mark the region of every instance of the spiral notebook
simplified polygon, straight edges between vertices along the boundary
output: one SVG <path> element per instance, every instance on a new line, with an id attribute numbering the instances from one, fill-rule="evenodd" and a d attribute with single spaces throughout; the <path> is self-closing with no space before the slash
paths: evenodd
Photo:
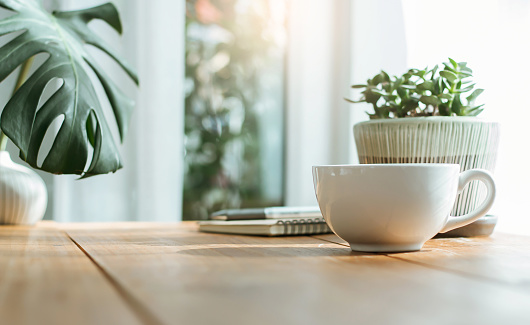
<path id="1" fill-rule="evenodd" d="M 248 220 L 220 221 L 216 220 L 204 221 L 199 222 L 199 231 L 214 233 L 237 234 L 267 236 L 281 236 L 304 235 L 313 235 L 330 233 L 331 231 L 323 218 L 309 218 L 305 219 L 297 218 L 291 219 L 270 219 Z"/>

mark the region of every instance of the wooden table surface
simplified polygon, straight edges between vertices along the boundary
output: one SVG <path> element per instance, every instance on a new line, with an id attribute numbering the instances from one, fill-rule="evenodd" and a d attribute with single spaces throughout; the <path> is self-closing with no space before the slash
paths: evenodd
<path id="1" fill-rule="evenodd" d="M 530 324 L 530 237 L 494 233 L 492 237 L 439 239 L 430 240 L 420 252 L 393 254 L 353 253 L 346 244 L 333 235 L 270 238 L 199 233 L 193 223 L 167 224 L 150 223 L 66 224 L 43 222 L 34 227 L 0 226 L 0 324 L 269 324 Z"/>

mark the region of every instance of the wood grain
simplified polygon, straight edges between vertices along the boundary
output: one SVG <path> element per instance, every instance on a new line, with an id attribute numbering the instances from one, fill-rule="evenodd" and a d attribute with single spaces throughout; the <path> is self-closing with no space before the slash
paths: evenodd
<path id="1" fill-rule="evenodd" d="M 414 252 L 395 254 L 387 254 L 387 256 L 409 262 L 477 279 L 508 285 L 515 289 L 530 293 L 530 238 L 526 236 L 495 233 L 491 236 L 462 238 L 436 238 L 429 240 L 419 252 Z M 347 246 L 346 242 L 334 235 L 320 235 L 314 237 Z"/>
<path id="2" fill-rule="evenodd" d="M 107 226 L 103 225 L 63 226 L 66 231 L 114 281 L 116 285 L 161 323 L 170 324 L 387 324 L 496 324 L 500 323 L 519 324 L 530 323 L 530 293 L 525 290 L 516 290 L 510 286 L 478 277 L 463 275 L 404 259 L 410 257 L 354 253 L 342 245 L 330 242 L 331 238 L 294 237 L 268 238 L 197 233 L 193 225 L 186 223 L 181 225 L 131 225 Z M 434 248 L 428 248 L 416 254 L 416 259 L 428 259 Z M 460 258 L 466 258 L 463 251 Z"/>
<path id="3" fill-rule="evenodd" d="M 12 325 L 23 324 L 129 324 L 141 324 L 140 320 L 98 268 L 62 231 L 56 229 L 54 223 L 43 223 L 36 227 L 0 226 L 0 324 Z"/>

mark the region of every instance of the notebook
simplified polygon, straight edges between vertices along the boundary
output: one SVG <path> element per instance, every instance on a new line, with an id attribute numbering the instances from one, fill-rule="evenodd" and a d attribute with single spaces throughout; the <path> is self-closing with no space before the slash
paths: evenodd
<path id="1" fill-rule="evenodd" d="M 271 219 L 249 220 L 221 221 L 216 220 L 204 221 L 199 221 L 199 231 L 214 233 L 237 234 L 267 236 L 280 236 L 303 235 L 313 235 L 330 233 L 331 231 L 323 218 L 310 218 L 306 219 L 294 218 L 292 219 Z"/>

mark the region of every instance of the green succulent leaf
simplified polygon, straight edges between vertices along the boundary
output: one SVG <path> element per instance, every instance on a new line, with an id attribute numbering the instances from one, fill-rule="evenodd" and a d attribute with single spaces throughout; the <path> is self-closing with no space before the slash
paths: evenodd
<path id="1" fill-rule="evenodd" d="M 390 95 L 386 92 L 382 90 L 376 89 L 371 89 L 371 92 L 378 95 L 383 96 L 387 96 Z"/>
<path id="2" fill-rule="evenodd" d="M 450 112 L 449 109 L 448 104 L 441 103 L 438 107 L 439 114 L 442 116 L 450 116 Z"/>
<path id="3" fill-rule="evenodd" d="M 468 112 L 472 112 L 477 110 L 484 106 L 486 104 L 483 104 L 476 106 L 469 109 Z"/>
<path id="4" fill-rule="evenodd" d="M 396 91 L 399 97 L 403 99 L 406 99 L 408 97 L 406 89 L 402 88 L 403 87 L 398 87 Z"/>
<path id="5" fill-rule="evenodd" d="M 466 62 L 457 62 L 449 57 L 449 62 L 444 62 L 442 66 L 437 65 L 432 68 L 418 69 L 412 68 L 400 76 L 390 76 L 382 71 L 369 80 L 366 89 L 362 92 L 363 96 L 362 100 L 371 103 L 374 109 L 374 114 L 369 114 L 371 118 L 393 118 L 423 116 L 455 116 L 478 115 L 482 110 L 482 106 L 474 106 L 475 99 L 482 93 L 483 89 L 474 89 L 475 85 L 471 79 L 472 73 Z M 466 106 L 461 100 L 462 93 L 472 94 L 467 97 Z M 441 71 L 438 67 L 445 67 Z"/>
<path id="6" fill-rule="evenodd" d="M 477 116 L 481 113 L 482 113 L 484 109 L 478 109 L 474 111 L 473 111 L 468 114 L 470 116 Z"/>
<path id="7" fill-rule="evenodd" d="M 435 65 L 433 69 L 430 71 L 429 72 L 431 75 L 431 80 L 435 80 L 434 79 L 436 75 L 437 70 L 438 71 L 439 66 L 437 65 Z"/>
<path id="8" fill-rule="evenodd" d="M 474 89 L 475 84 L 470 84 L 472 85 L 469 85 L 464 88 L 459 89 L 455 92 L 459 93 L 463 93 L 468 92 Z"/>
<path id="9" fill-rule="evenodd" d="M 445 93 L 437 95 L 438 98 L 443 99 L 451 100 L 454 97 L 450 94 Z"/>
<path id="10" fill-rule="evenodd" d="M 381 74 L 377 74 L 372 80 L 372 85 L 378 85 L 384 81 L 384 75 L 380 73 Z"/>
<path id="11" fill-rule="evenodd" d="M 482 105 L 476 106 L 470 109 L 466 112 L 466 114 L 472 116 L 476 116 L 480 114 L 484 109 L 482 108 L 484 105 L 483 103 Z"/>
<path id="12" fill-rule="evenodd" d="M 473 104 L 479 95 L 483 93 L 484 89 L 476 89 L 466 98 L 469 104 L 472 105 L 474 105 Z"/>
<path id="13" fill-rule="evenodd" d="M 451 71 L 455 73 L 457 72 L 456 70 L 451 64 L 444 62 L 443 65 L 445 66 L 444 71 Z"/>
<path id="14" fill-rule="evenodd" d="M 94 19 L 104 20 L 120 34 L 122 30 L 118 13 L 114 5 L 108 3 L 92 8 L 77 11 L 49 13 L 44 10 L 38 1 L 24 0 L 0 0 L 0 6 L 16 13 L 0 21 L 0 36 L 22 30 L 21 34 L 0 48 L 0 80 L 3 80 L 20 65 L 33 56 L 40 53 L 48 53 L 49 57 L 45 61 L 16 92 L 6 105 L 1 116 L 1 128 L 20 150 L 20 156 L 33 167 L 57 174 L 77 174 L 85 177 L 117 171 L 122 165 L 116 145 L 89 75 L 89 70 L 93 71 L 101 83 L 112 108 L 115 121 L 122 141 L 125 136 L 134 103 L 113 83 L 85 49 L 85 44 L 91 45 L 103 51 L 119 64 L 134 82 L 138 84 L 138 78 L 132 68 L 119 58 L 115 52 L 88 28 L 87 24 Z M 37 155 L 47 129 L 56 118 L 61 116 L 65 118 L 49 152 L 41 166 L 37 166 Z M 37 110 L 39 99 L 46 85 L 54 78 L 62 79 L 62 86 Z M 93 156 L 89 166 L 85 171 L 88 158 L 89 146 L 93 146 Z"/>
<path id="15" fill-rule="evenodd" d="M 432 96 L 427 96 L 423 95 L 425 96 L 421 96 L 420 101 L 425 104 L 427 105 L 431 105 L 435 106 L 441 104 L 441 102 L 439 98 L 435 96 L 431 95 Z"/>
<path id="16" fill-rule="evenodd" d="M 359 84 L 357 85 L 352 85 L 351 88 L 356 89 L 360 89 L 368 87 L 366 86 L 368 85 Z"/>
<path id="17" fill-rule="evenodd" d="M 354 103 L 359 103 L 366 102 L 365 100 L 361 100 L 357 101 L 346 98 L 343 99 L 347 101 L 347 102 Z"/>
<path id="18" fill-rule="evenodd" d="M 456 61 L 451 58 L 448 58 L 453 67 L 453 68 L 457 69 L 459 65 Z M 461 63 L 465 66 L 466 63 Z"/>
<path id="19" fill-rule="evenodd" d="M 441 72 L 440 70 L 440 75 L 445 78 L 451 83 L 454 83 L 458 78 L 456 74 L 454 72 L 446 70 L 442 70 Z"/>
<path id="20" fill-rule="evenodd" d="M 382 76 L 382 80 L 385 82 L 389 82 L 390 81 L 390 77 L 389 76 L 385 71 L 381 70 L 380 75 Z"/>
<path id="21" fill-rule="evenodd" d="M 428 80 L 418 85 L 418 89 L 425 90 L 433 91 L 434 89 L 434 85 L 432 81 Z"/>
<path id="22" fill-rule="evenodd" d="M 380 99 L 381 95 L 373 91 L 375 90 L 371 88 L 367 88 L 363 93 L 364 97 L 366 102 L 374 104 Z"/>
<path id="23" fill-rule="evenodd" d="M 457 115 L 459 116 L 462 115 L 463 111 L 462 110 L 463 106 L 460 99 L 460 95 L 455 95 L 451 107 L 451 111 Z"/>

